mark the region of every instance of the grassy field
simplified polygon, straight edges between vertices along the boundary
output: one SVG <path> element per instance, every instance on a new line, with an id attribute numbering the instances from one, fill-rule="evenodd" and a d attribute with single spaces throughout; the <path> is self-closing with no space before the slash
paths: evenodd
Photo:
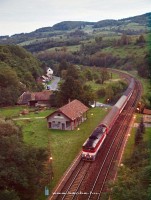
<path id="1" fill-rule="evenodd" d="M 128 138 L 128 142 L 127 142 L 125 150 L 124 149 L 123 160 L 124 160 L 128 159 L 131 155 L 133 151 L 134 143 L 135 136 L 136 128 L 132 128 L 130 135 Z"/>
<path id="2" fill-rule="evenodd" d="M 15 106 L 13 107 L 8 107 L 0 108 L 0 117 L 4 118 L 7 117 L 5 118 L 10 117 L 8 118 L 14 117 L 18 117 L 20 113 L 23 109 L 28 108 L 25 106 Z"/>
<path id="3" fill-rule="evenodd" d="M 140 46 L 134 46 L 133 44 L 131 45 L 119 47 L 108 47 L 103 49 L 102 52 L 105 53 L 110 53 L 115 56 L 119 56 L 121 58 L 125 58 L 126 56 L 130 56 L 130 55 L 138 58 L 140 56 L 144 55 L 147 50 L 147 47 L 143 48 L 138 47 Z"/>
<path id="4" fill-rule="evenodd" d="M 50 109 L 38 110 L 38 108 L 30 108 L 27 106 L 13 106 L 15 107 L 10 107 L 0 108 L 0 117 L 5 118 L 19 118 L 17 117 L 26 118 L 42 117 L 44 117 L 48 115 L 53 111 L 54 111 L 54 109 Z M 29 112 L 28 114 L 24 115 L 21 114 L 22 110 L 23 112 L 24 110 L 28 110 Z"/>
<path id="5" fill-rule="evenodd" d="M 149 79 L 145 79 L 138 77 L 142 84 L 143 88 L 143 93 L 144 95 L 149 93 L 151 90 L 150 82 Z"/>
<path id="6" fill-rule="evenodd" d="M 93 88 L 94 91 L 96 91 L 102 88 L 103 86 L 103 88 L 107 87 L 110 83 L 115 82 L 121 80 L 118 74 L 116 74 L 112 73 L 112 79 L 110 79 L 104 82 L 104 84 L 101 84 L 95 83 L 94 79 L 93 81 L 87 81 L 87 85 L 88 85 L 92 86 L 90 87 Z"/>

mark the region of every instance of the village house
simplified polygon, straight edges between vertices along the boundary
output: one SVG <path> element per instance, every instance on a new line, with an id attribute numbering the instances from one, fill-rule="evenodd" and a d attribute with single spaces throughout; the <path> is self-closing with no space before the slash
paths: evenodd
<path id="1" fill-rule="evenodd" d="M 31 92 L 33 93 L 29 92 L 24 92 L 19 98 L 17 103 L 20 105 L 24 105 L 35 106 L 33 107 L 38 106 L 45 106 L 49 107 L 51 106 L 50 104 L 50 100 L 52 93 L 52 91 L 44 90 L 46 91 L 38 92 L 33 92 L 35 93 Z"/>
<path id="2" fill-rule="evenodd" d="M 53 74 L 53 70 L 51 68 L 47 68 L 46 73 L 46 74 L 49 78 L 51 81 Z"/>
<path id="3" fill-rule="evenodd" d="M 87 119 L 87 112 L 89 108 L 79 101 L 78 100 L 74 100 L 70 102 L 57 110 L 51 114 L 47 116 L 47 118 L 48 128 L 52 129 L 69 130 L 73 130 L 80 124 Z"/>
<path id="4" fill-rule="evenodd" d="M 37 78 L 37 82 L 45 84 L 46 83 L 50 81 L 51 79 L 52 81 L 53 74 L 53 70 L 51 68 L 47 68 L 46 73 L 46 74 L 41 76 Z"/>

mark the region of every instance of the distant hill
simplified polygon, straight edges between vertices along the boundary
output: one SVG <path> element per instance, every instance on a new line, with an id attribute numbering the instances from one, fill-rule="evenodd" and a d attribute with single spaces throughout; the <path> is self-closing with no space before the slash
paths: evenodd
<path id="1" fill-rule="evenodd" d="M 77 21 L 63 21 L 65 22 L 61 22 L 56 24 L 51 28 L 54 30 L 71 30 L 77 28 L 81 29 L 85 27 L 87 25 L 95 25 L 95 22 L 91 22 Z"/>
<path id="2" fill-rule="evenodd" d="M 95 23 L 93 27 L 96 28 L 100 28 L 110 26 L 116 26 L 122 24 L 117 20 L 110 19 L 108 20 L 102 20 L 98 22 Z"/>
<path id="3" fill-rule="evenodd" d="M 139 25 L 148 26 L 149 26 L 149 22 L 148 24 L 150 17 L 151 19 L 151 13 L 147 13 L 142 15 L 126 18 L 118 20 L 112 20 L 114 19 L 108 20 L 102 20 L 98 22 L 97 21 L 94 25 L 94 28 L 100 28 L 109 26 L 113 26 L 126 25 L 129 23 L 138 23 Z"/>
<path id="4" fill-rule="evenodd" d="M 119 20 L 120 22 L 124 22 L 139 23 L 141 25 L 150 26 L 149 22 L 151 19 L 151 12 L 149 13 L 148 13 L 141 15 L 136 16 L 123 19 Z"/>
<path id="5" fill-rule="evenodd" d="M 0 36 L 0 44 L 18 44 L 36 39 L 43 38 L 47 38 L 55 36 L 60 35 L 60 33 L 77 29 L 81 29 L 85 31 L 85 28 L 89 26 L 90 27 L 94 30 L 101 28 L 106 28 L 104 29 L 112 28 L 114 32 L 115 31 L 123 32 L 123 29 L 125 32 L 125 27 L 127 27 L 127 29 L 133 29 L 132 25 L 135 23 L 135 27 L 137 25 L 138 29 L 137 27 L 136 35 L 141 33 L 146 29 L 144 28 L 149 26 L 148 20 L 151 18 L 151 13 L 147 13 L 142 15 L 116 20 L 111 19 L 109 20 L 103 20 L 96 22 L 73 21 L 64 21 L 56 24 L 51 27 L 46 27 L 40 28 L 34 31 L 29 33 L 25 33 L 17 34 L 11 36 L 5 35 L 7 36 Z"/>

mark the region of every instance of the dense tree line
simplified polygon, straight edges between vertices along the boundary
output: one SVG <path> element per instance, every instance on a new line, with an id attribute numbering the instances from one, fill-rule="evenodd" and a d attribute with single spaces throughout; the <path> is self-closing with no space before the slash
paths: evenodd
<path id="1" fill-rule="evenodd" d="M 123 34 L 118 38 L 108 39 L 104 40 L 103 37 L 99 36 L 95 37 L 95 41 L 90 41 L 89 43 L 85 43 L 81 42 L 80 49 L 74 52 L 70 52 L 62 48 L 61 50 L 49 51 L 42 52 L 37 54 L 37 57 L 41 60 L 47 63 L 50 63 L 50 59 L 53 64 L 56 63 L 61 63 L 63 59 L 64 60 L 73 64 L 85 65 L 86 66 L 108 67 L 114 67 L 126 70 L 138 70 L 138 74 L 144 78 L 148 78 L 149 73 L 148 72 L 148 63 L 147 59 L 148 55 L 147 52 L 140 56 L 137 56 L 137 54 L 125 55 L 124 56 L 118 55 L 115 56 L 114 54 L 110 52 L 105 52 L 101 50 L 103 50 L 110 47 L 116 50 L 116 48 L 122 48 L 122 50 L 124 46 L 126 52 L 126 48 L 129 48 L 129 46 L 133 45 L 135 49 L 140 48 L 144 48 L 146 41 L 143 35 L 138 36 L 135 41 L 129 36 L 125 35 L 127 34 Z"/>
<path id="2" fill-rule="evenodd" d="M 149 52 L 147 56 L 148 69 L 149 73 L 150 82 L 151 84 L 151 34 L 150 32 L 149 39 Z M 151 18 L 150 20 L 150 25 L 151 23 Z"/>
<path id="3" fill-rule="evenodd" d="M 19 96 L 24 90 L 24 86 L 20 83 L 19 79 L 15 71 L 10 67 L 5 64 L 1 65 L 0 66 L 0 106 L 14 105 L 16 103 Z"/>
<path id="4" fill-rule="evenodd" d="M 59 23 L 58 23 L 53 26 L 53 30 L 70 30 L 78 28 L 85 27 L 87 25 L 94 25 L 95 23 L 94 22 L 90 22 L 78 21 L 64 21 Z"/>
<path id="5" fill-rule="evenodd" d="M 32 200 L 37 199 L 37 197 L 41 192 L 44 188 L 44 186 L 50 183 L 51 173 L 51 167 L 49 161 L 48 163 L 49 157 L 49 153 L 44 149 L 33 147 L 28 145 L 23 142 L 23 136 L 20 128 L 13 123 L 12 121 L 8 120 L 0 119 L 0 199 L 7 200 Z"/>
<path id="6" fill-rule="evenodd" d="M 131 22 L 132 23 L 137 23 L 141 25 L 144 25 L 144 23 L 147 27 L 148 23 L 148 19 L 150 18 L 151 14 L 151 13 L 145 13 L 147 14 L 131 17 L 127 18 L 118 20 L 103 20 L 95 23 L 94 26 L 96 28 L 106 27 L 109 26 L 114 27 L 112 26 L 117 26 L 117 27 L 122 25 L 126 25 L 126 24 Z"/>
<path id="7" fill-rule="evenodd" d="M 70 38 L 71 37 L 75 37 L 73 38 L 77 37 L 75 38 L 80 38 L 84 39 L 84 35 L 85 36 L 89 35 L 83 31 L 79 29 L 78 29 L 74 31 L 69 33 Z M 68 38 L 68 35 L 67 36 Z"/>
<path id="8" fill-rule="evenodd" d="M 38 58 L 44 62 L 48 62 L 51 60 L 57 63 L 59 63 L 63 61 L 61 60 L 66 60 L 66 61 L 71 63 L 74 64 L 78 64 L 88 66 L 106 67 L 110 67 L 114 65 L 115 67 L 116 63 L 120 60 L 120 58 L 109 53 L 97 53 L 93 55 L 80 55 L 80 52 L 73 54 L 69 52 L 60 51 L 56 51 L 54 52 L 50 52 L 38 53 Z"/>
<path id="9" fill-rule="evenodd" d="M 68 40 L 65 40 L 57 41 L 49 39 L 45 40 L 41 42 L 37 42 L 27 45 L 24 46 L 25 49 L 33 53 L 34 52 L 45 51 L 43 50 L 49 49 L 55 47 L 60 47 L 69 46 L 78 45 L 80 44 L 80 40 L 82 39 L 75 38 L 75 39 L 73 38 Z"/>
<path id="10" fill-rule="evenodd" d="M 67 63 L 65 64 L 64 64 L 62 69 L 60 69 L 60 74 L 62 75 L 63 79 L 62 85 L 61 83 L 58 93 L 57 91 L 56 94 L 53 100 L 54 102 L 52 103 L 56 102 L 56 106 L 60 107 L 61 106 L 75 99 L 77 99 L 84 103 L 85 105 L 89 106 L 89 103 L 94 101 L 95 99 L 95 94 L 91 87 L 86 85 L 85 83 L 86 81 L 85 77 L 81 74 L 81 72 L 79 68 L 73 65 L 68 65 Z"/>
<path id="11" fill-rule="evenodd" d="M 123 81 L 117 81 L 119 82 L 109 84 L 107 87 L 108 88 L 102 88 L 99 90 L 97 92 L 99 98 L 105 97 L 105 99 L 107 102 L 108 103 L 112 103 L 118 101 L 118 100 L 123 93 L 126 89 L 127 88 L 127 84 Z"/>
<path id="12" fill-rule="evenodd" d="M 120 81 L 113 83 L 113 82 L 106 87 L 101 87 L 101 89 L 94 89 L 89 85 L 89 81 L 98 84 L 103 85 L 105 81 L 106 81 L 112 78 L 112 74 L 111 74 L 104 68 L 92 67 L 94 68 L 86 67 L 81 67 L 72 65 L 64 61 L 59 65 L 58 69 L 58 73 L 61 78 L 62 78 L 62 82 L 60 86 L 59 91 L 57 91 L 51 99 L 51 103 L 53 106 L 57 106 L 59 107 L 67 103 L 71 100 L 76 99 L 80 100 L 82 102 L 86 105 L 89 106 L 91 102 L 93 102 L 97 100 L 98 99 L 102 98 L 108 103 L 113 103 L 117 101 L 125 90 L 126 90 L 127 86 L 126 82 Z"/>
<path id="13" fill-rule="evenodd" d="M 36 79 L 41 75 L 43 70 L 42 70 L 40 62 L 24 49 L 20 47 L 16 46 L 0 46 L 0 106 L 14 105 L 17 101 L 17 99 L 22 92 L 26 90 L 33 90 L 38 91 L 42 89 L 42 85 L 36 83 Z"/>

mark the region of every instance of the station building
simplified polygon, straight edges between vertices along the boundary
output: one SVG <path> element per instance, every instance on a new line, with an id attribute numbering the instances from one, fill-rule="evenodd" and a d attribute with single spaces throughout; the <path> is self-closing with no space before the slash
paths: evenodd
<path id="1" fill-rule="evenodd" d="M 87 112 L 89 108 L 82 103 L 78 100 L 75 99 L 57 110 L 46 117 L 47 118 L 47 122 L 48 128 L 52 129 L 69 130 L 74 130 L 76 127 L 87 119 Z"/>

